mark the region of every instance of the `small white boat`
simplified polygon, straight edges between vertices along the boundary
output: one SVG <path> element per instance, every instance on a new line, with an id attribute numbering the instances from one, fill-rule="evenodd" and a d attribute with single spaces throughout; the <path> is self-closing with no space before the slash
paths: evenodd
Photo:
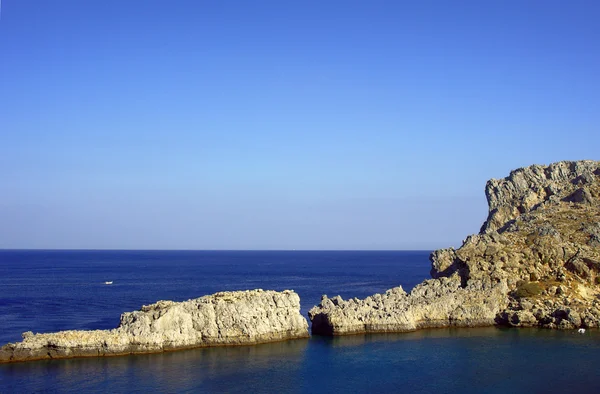
<path id="1" fill-rule="evenodd" d="M 105 285 L 109 285 L 113 284 L 113 281 L 105 281 L 104 283 Z"/>

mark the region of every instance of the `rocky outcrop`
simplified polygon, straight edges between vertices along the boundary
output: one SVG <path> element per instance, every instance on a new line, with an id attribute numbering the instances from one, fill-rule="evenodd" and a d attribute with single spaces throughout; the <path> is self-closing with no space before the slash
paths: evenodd
<path id="1" fill-rule="evenodd" d="M 534 210 L 541 204 L 560 201 L 592 204 L 594 200 L 590 191 L 590 187 L 597 182 L 597 177 L 600 173 L 597 161 L 579 161 L 575 162 L 563 161 L 546 166 L 534 165 L 526 168 L 522 168 L 512 171 L 508 177 L 500 180 L 492 179 L 487 182 L 485 191 L 489 207 L 489 215 L 481 230 L 481 233 L 489 233 L 500 229 L 518 217 Z"/>
<path id="2" fill-rule="evenodd" d="M 403 332 L 426 328 L 453 326 L 469 327 L 494 325 L 496 317 L 506 306 L 505 294 L 506 290 L 504 282 L 491 287 L 469 285 L 465 287 L 461 286 L 461 278 L 457 273 L 449 277 L 425 281 L 417 286 L 408 294 L 400 287 L 393 288 L 382 294 L 376 294 L 363 300 L 356 299 L 344 300 L 338 296 L 332 298 L 322 297 L 320 305 L 309 310 L 309 316 L 312 322 L 312 333 L 322 335 L 340 335 L 373 332 Z"/>
<path id="3" fill-rule="evenodd" d="M 160 301 L 151 305 L 143 306 L 141 310 L 122 314 L 119 327 L 111 330 L 79 331 L 66 331 L 42 334 L 24 333 L 22 342 L 8 344 L 0 348 L 0 363 L 42 359 L 118 355 L 159 352 L 198 347 L 233 345 L 246 345 L 308 337 L 308 323 L 300 313 L 300 297 L 294 292 L 288 290 L 281 292 L 258 290 L 250 291 L 222 292 L 182 302 Z"/>
<path id="4" fill-rule="evenodd" d="M 545 167 L 537 165 L 512 171 L 506 179 L 488 181 L 486 188 L 490 213 L 479 234 L 467 237 L 459 249 L 441 249 L 430 254 L 432 278 L 417 286 L 408 294 L 398 288 L 360 300 L 342 300 L 339 296 L 331 299 L 324 296 L 320 304 L 309 311 L 313 334 L 336 335 L 364 332 L 402 332 L 427 327 L 504 324 L 514 326 L 537 326 L 551 328 L 599 327 L 600 320 L 600 162 L 592 161 L 558 162 Z"/>

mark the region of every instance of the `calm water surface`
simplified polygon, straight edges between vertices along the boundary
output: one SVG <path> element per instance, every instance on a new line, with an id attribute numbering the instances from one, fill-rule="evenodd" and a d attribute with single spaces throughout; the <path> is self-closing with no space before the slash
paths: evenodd
<path id="1" fill-rule="evenodd" d="M 183 392 L 444 392 L 600 392 L 600 378 L 595 366 L 600 364 L 600 334 L 594 330 L 583 336 L 570 332 L 484 328 L 480 329 L 437 329 L 405 334 L 360 335 L 337 338 L 312 337 L 308 339 L 246 347 L 212 348 L 160 354 L 96 359 L 53 360 L 0 366 L 0 392 L 147 391 Z M 114 328 L 118 323 L 120 314 L 160 299 L 184 300 L 219 291 L 259 288 L 281 290 L 294 288 L 301 296 L 303 313 L 320 300 L 321 294 L 363 297 L 401 284 L 407 290 L 429 276 L 428 252 L 245 252 L 89 251 L 0 251 L 0 343 L 19 340 L 22 331 L 44 332 L 67 329 Z M 104 285 L 103 281 L 113 281 L 113 285 Z"/>

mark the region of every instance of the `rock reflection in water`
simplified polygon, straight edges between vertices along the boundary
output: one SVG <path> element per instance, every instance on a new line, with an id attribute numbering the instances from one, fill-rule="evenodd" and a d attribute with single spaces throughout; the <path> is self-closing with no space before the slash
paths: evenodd
<path id="1" fill-rule="evenodd" d="M 286 380 L 279 382 L 274 376 L 270 384 L 275 391 L 300 385 L 299 377 L 294 375 L 294 370 L 301 366 L 309 339 L 300 339 L 289 341 L 248 346 L 202 348 L 182 351 L 119 357 L 87 358 L 45 361 L 0 365 L 0 374 L 20 377 L 12 380 L 14 385 L 2 387 L 9 392 L 21 391 L 26 387 L 26 391 L 55 390 L 64 391 L 93 391 L 118 388 L 119 391 L 178 392 L 193 390 L 216 392 L 223 391 L 223 382 L 227 383 L 228 391 L 240 391 L 265 385 L 263 379 L 276 372 Z"/>
<path id="2" fill-rule="evenodd" d="M 125 357 L 58 360 L 0 365 L 1 392 L 69 391 L 94 392 L 214 392 L 247 393 L 279 392 L 283 393 L 346 392 L 436 392 L 460 393 L 600 392 L 600 381 L 597 377 L 596 367 L 600 362 L 600 330 L 588 330 L 584 336 L 572 331 L 557 331 L 537 329 L 504 329 L 492 327 L 466 329 L 454 328 L 432 329 L 396 334 L 357 335 L 337 337 L 316 337 L 255 346 L 207 348 L 169 353 Z"/>

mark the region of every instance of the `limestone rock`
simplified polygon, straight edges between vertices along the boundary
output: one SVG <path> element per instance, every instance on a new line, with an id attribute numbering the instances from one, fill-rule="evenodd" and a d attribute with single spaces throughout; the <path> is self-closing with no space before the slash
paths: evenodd
<path id="1" fill-rule="evenodd" d="M 372 332 L 396 332 L 413 331 L 420 328 L 454 326 L 484 326 L 493 324 L 497 314 L 505 307 L 506 283 L 499 283 L 490 288 L 462 287 L 460 276 L 456 273 L 450 277 L 428 280 L 415 287 L 410 294 L 405 293 L 401 287 L 394 288 L 383 294 L 376 294 L 363 300 L 352 299 L 345 301 L 338 297 L 330 300 L 324 295 L 320 304 L 309 311 L 309 316 L 312 322 L 312 333 L 324 335 L 339 335 Z"/>
<path id="2" fill-rule="evenodd" d="M 344 301 L 337 297 L 335 303 L 324 297 L 320 304 L 309 311 L 315 334 L 336 335 L 365 332 L 406 331 L 426 327 L 504 324 L 517 327 L 536 326 L 551 328 L 600 327 L 600 178 L 600 162 L 592 161 L 573 162 L 560 162 L 545 166 L 536 165 L 512 171 L 507 178 L 487 181 L 486 192 L 489 208 L 488 218 L 478 234 L 467 237 L 459 249 L 450 248 L 434 251 L 430 256 L 432 278 L 415 287 L 409 295 L 394 288 L 381 296 L 377 294 L 362 300 Z"/>
<path id="3" fill-rule="evenodd" d="M 491 232 L 500 228 L 511 220 L 516 219 L 519 215 L 535 210 L 539 203 L 546 201 L 554 201 L 561 198 L 568 202 L 592 203 L 593 199 L 589 190 L 579 186 L 597 183 L 599 162 L 593 161 L 578 161 L 574 162 L 565 161 L 552 164 L 546 167 L 538 165 L 522 168 L 512 171 L 508 177 L 500 180 L 493 179 L 487 182 L 485 190 L 490 212 L 488 218 L 482 228 L 481 232 Z M 557 197 L 551 199 L 552 195 Z"/>
<path id="4" fill-rule="evenodd" d="M 43 334 L 23 333 L 23 342 L 7 344 L 0 349 L 0 363 L 41 359 L 95 356 L 102 356 L 157 352 L 198 347 L 226 345 L 246 345 L 290 339 L 308 337 L 308 325 L 306 320 L 300 313 L 300 298 L 295 292 L 288 290 L 281 292 L 257 290 L 248 291 L 222 292 L 182 302 L 162 301 L 142 307 L 140 311 L 129 312 L 122 314 L 119 327 L 111 330 L 79 331 L 67 331 Z"/>

